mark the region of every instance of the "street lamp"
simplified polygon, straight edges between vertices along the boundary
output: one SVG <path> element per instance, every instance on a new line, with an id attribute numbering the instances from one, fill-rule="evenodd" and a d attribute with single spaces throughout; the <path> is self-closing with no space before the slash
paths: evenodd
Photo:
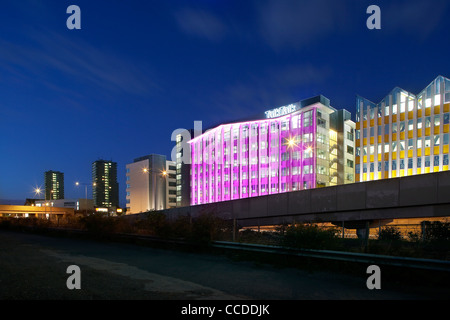
<path id="1" fill-rule="evenodd" d="M 41 193 L 43 193 L 42 189 L 38 187 L 34 189 L 35 195 L 36 196 L 37 194 L 40 198 Z M 46 208 L 48 204 L 47 201 L 46 194 L 44 191 L 44 212 L 45 212 L 44 214 L 46 215 Z"/>
<path id="2" fill-rule="evenodd" d="M 84 185 L 85 187 L 85 212 L 87 216 L 87 188 L 89 185 L 96 186 L 96 183 L 88 184 L 90 183 L 82 183 L 77 181 L 76 183 L 75 181 L 75 185 L 77 186 Z"/>

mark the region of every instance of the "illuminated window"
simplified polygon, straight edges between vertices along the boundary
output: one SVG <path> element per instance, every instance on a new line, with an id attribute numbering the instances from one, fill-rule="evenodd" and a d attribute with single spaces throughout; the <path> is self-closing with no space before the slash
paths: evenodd
<path id="1" fill-rule="evenodd" d="M 392 133 L 397 133 L 397 123 L 393 123 L 392 128 Z"/>
<path id="2" fill-rule="evenodd" d="M 434 138 L 434 146 L 439 146 L 440 144 L 440 135 L 435 135 Z"/>
<path id="3" fill-rule="evenodd" d="M 439 126 L 440 124 L 440 115 L 435 115 L 434 118 L 434 126 Z"/>

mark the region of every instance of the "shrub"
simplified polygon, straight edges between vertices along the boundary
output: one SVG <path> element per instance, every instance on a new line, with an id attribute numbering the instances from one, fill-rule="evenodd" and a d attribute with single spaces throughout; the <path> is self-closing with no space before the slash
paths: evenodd
<path id="1" fill-rule="evenodd" d="M 397 228 L 393 227 L 388 227 L 381 229 L 378 233 L 378 240 L 385 241 L 397 241 L 402 240 L 402 236 L 400 231 Z"/>
<path id="2" fill-rule="evenodd" d="M 116 220 L 106 216 L 96 213 L 97 214 L 92 214 L 85 216 L 80 219 L 81 224 L 84 229 L 93 234 L 103 236 L 101 235 L 111 234 L 115 232 L 116 226 Z"/>
<path id="3" fill-rule="evenodd" d="M 196 242 L 205 244 L 217 239 L 221 236 L 222 232 L 226 230 L 227 226 L 224 220 L 216 216 L 212 213 L 204 213 L 192 220 L 192 231 L 190 235 L 190 240 Z"/>
<path id="4" fill-rule="evenodd" d="M 296 224 L 287 227 L 284 231 L 284 235 L 282 239 L 282 245 L 289 247 L 297 248 L 314 249 L 329 249 L 336 248 L 340 243 L 340 239 L 337 235 L 337 230 L 334 228 L 321 228 L 315 225 L 310 225 Z"/>
<path id="5" fill-rule="evenodd" d="M 450 239 L 450 223 L 448 222 L 444 222 L 436 221 L 434 222 L 424 221 L 423 226 L 424 230 L 424 234 L 425 240 L 432 241 L 449 241 Z"/>

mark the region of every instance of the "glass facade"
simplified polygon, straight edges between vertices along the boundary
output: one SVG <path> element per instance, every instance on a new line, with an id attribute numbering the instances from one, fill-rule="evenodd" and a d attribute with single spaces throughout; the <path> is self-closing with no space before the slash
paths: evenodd
<path id="1" fill-rule="evenodd" d="M 333 185 L 337 184 L 337 179 L 333 179 L 337 166 L 337 132 L 330 129 L 330 114 L 337 111 L 321 96 L 316 99 L 310 99 L 266 113 L 271 116 L 284 114 L 280 117 L 237 123 L 225 124 L 208 131 L 190 141 L 191 147 L 191 205 L 201 204 L 267 195 Z"/>
<path id="2" fill-rule="evenodd" d="M 356 145 L 357 151 L 355 173 L 357 181 L 371 181 L 379 179 L 390 178 L 448 170 L 450 97 L 450 79 L 439 76 L 417 95 L 408 92 L 400 88 L 396 88 L 378 104 L 361 97 L 357 97 L 356 124 Z"/>

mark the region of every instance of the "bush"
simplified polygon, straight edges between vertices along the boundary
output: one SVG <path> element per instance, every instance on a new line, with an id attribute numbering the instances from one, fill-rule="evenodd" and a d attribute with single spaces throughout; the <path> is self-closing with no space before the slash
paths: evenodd
<path id="1" fill-rule="evenodd" d="M 219 239 L 222 235 L 222 234 L 228 227 L 223 219 L 217 217 L 212 213 L 203 213 L 192 221 L 192 229 L 189 239 L 194 242 L 206 244 L 212 241 Z"/>
<path id="2" fill-rule="evenodd" d="M 93 234 L 101 236 L 114 233 L 116 230 L 116 220 L 106 216 L 96 213 L 97 214 L 92 214 L 85 216 L 80 219 L 81 224 L 84 229 Z"/>
<path id="3" fill-rule="evenodd" d="M 402 236 L 400 231 L 397 228 L 393 227 L 387 227 L 385 228 L 384 228 L 378 232 L 378 240 L 385 241 L 398 241 L 402 240 Z"/>
<path id="4" fill-rule="evenodd" d="M 282 245 L 288 247 L 310 249 L 334 249 L 338 247 L 340 243 L 340 239 L 337 235 L 337 230 L 334 228 L 321 228 L 315 225 L 310 225 L 296 224 L 287 227 L 284 231 L 284 235 L 282 239 Z"/>
<path id="5" fill-rule="evenodd" d="M 449 241 L 450 239 L 450 223 L 448 222 L 444 222 L 436 221 L 434 222 L 424 221 L 422 226 L 424 229 L 424 236 L 425 240 L 430 241 Z"/>

